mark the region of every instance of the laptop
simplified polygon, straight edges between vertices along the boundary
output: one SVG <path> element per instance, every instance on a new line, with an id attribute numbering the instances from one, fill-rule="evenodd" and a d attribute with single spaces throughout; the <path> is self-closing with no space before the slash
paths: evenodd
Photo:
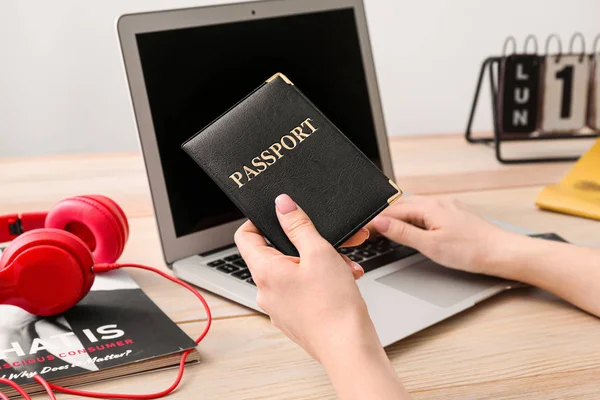
<path id="1" fill-rule="evenodd" d="M 361 0 L 274 0 L 123 15 L 118 21 L 118 34 L 165 260 L 175 275 L 197 286 L 261 312 L 255 301 L 257 288 L 233 241 L 234 232 L 245 220 L 244 216 L 220 189 L 181 149 L 181 144 L 276 72 L 284 72 L 387 176 L 394 177 L 363 4 Z M 466 309 L 510 287 L 511 282 L 442 268 L 414 250 L 375 236 L 359 247 L 339 250 L 362 265 L 366 273 L 358 282 L 382 344 L 386 346 Z"/>

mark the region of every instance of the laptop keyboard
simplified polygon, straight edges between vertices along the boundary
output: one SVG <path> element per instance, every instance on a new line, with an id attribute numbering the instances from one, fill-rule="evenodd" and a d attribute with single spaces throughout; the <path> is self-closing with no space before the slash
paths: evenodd
<path id="1" fill-rule="evenodd" d="M 209 267 L 214 268 L 218 271 L 255 286 L 255 284 L 253 280 L 245 262 L 239 253 L 236 253 L 225 257 L 221 259 L 214 260 L 206 264 Z"/>
<path id="2" fill-rule="evenodd" d="M 360 246 L 339 248 L 339 252 L 345 255 L 350 259 L 360 264 L 366 273 L 395 261 L 401 260 L 417 253 L 417 250 L 396 243 L 382 236 L 375 236 L 368 239 Z"/>
<path id="3" fill-rule="evenodd" d="M 370 238 L 359 246 L 338 249 L 340 253 L 345 255 L 353 261 L 357 262 L 362 266 L 366 273 L 395 261 L 408 257 L 417 253 L 414 249 L 406 247 L 391 241 L 382 236 L 376 236 Z M 206 263 L 208 267 L 214 268 L 218 271 L 255 286 L 255 284 L 245 262 L 239 253 L 237 253 Z"/>

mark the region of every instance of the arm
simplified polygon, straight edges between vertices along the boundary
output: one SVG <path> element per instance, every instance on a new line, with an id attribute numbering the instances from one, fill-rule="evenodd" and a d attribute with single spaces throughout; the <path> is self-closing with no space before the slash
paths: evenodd
<path id="1" fill-rule="evenodd" d="M 349 335 L 346 341 L 335 342 L 331 344 L 328 351 L 321 357 L 321 361 L 325 368 L 339 398 L 344 399 L 376 399 L 381 400 L 388 399 L 393 400 L 410 399 L 388 358 L 376 336 L 370 320 L 351 332 L 364 332 L 355 337 Z"/>
<path id="2" fill-rule="evenodd" d="M 542 288 L 570 302 L 581 309 L 600 317 L 600 250 L 589 249 L 568 244 L 527 237 L 506 231 L 486 221 L 467 210 L 463 204 L 453 200 L 434 198 L 408 197 L 401 203 L 394 205 L 372 221 L 371 227 L 393 240 L 416 249 L 441 265 L 470 272 L 486 274 L 523 282 Z"/>
<path id="3" fill-rule="evenodd" d="M 578 307 L 600 318 L 600 250 L 584 248 L 569 244 L 548 241 L 515 235 L 510 235 L 506 244 L 514 250 L 510 253 L 499 251 L 493 252 L 484 265 L 485 270 L 489 274 L 523 282 L 542 288 L 560 297 Z"/>
<path id="4" fill-rule="evenodd" d="M 300 258 L 286 256 L 268 246 L 264 238 L 252 223 L 247 222 L 236 232 L 235 241 L 251 272 L 258 289 L 257 304 L 270 316 L 273 323 L 324 366 L 340 399 L 400 400 L 409 398 L 386 355 L 379 341 L 365 303 L 354 280 L 365 274 L 358 264 L 341 255 L 326 241 L 321 237 L 307 215 L 287 195 L 278 196 L 276 209 L 281 226 L 300 253 Z M 368 230 L 363 230 L 349 240 L 348 246 L 360 244 L 368 237 Z"/>

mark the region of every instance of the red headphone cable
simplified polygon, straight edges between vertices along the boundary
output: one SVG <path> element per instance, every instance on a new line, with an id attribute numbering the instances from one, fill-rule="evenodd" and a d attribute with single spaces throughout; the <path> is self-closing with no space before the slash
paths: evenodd
<path id="1" fill-rule="evenodd" d="M 66 388 L 49 383 L 37 373 L 33 378 L 43 386 L 52 400 L 56 400 L 53 391 L 79 396 L 94 398 L 112 399 L 139 400 L 156 399 L 166 396 L 175 390 L 180 383 L 183 377 L 186 359 L 193 350 L 193 348 L 182 353 L 178 374 L 173 384 L 169 387 L 161 392 L 148 394 L 121 394 L 89 392 L 85 391 Z M 201 294 L 197 290 L 187 283 L 160 270 L 152 267 L 136 264 L 98 264 L 93 267 L 95 273 L 101 273 L 125 267 L 137 268 L 157 273 L 167 279 L 184 287 L 193 293 L 201 301 L 206 313 L 207 323 L 203 331 L 195 341 L 198 345 L 203 340 L 209 331 L 212 324 L 212 317 L 209 305 Z M 10 385 L 21 394 L 25 400 L 31 400 L 30 396 L 17 384 L 9 380 L 0 378 L 0 383 L 4 383 Z M 8 400 L 5 395 L 0 392 L 0 400 Z"/>
<path id="2" fill-rule="evenodd" d="M 31 400 L 31 398 L 19 385 L 12 381 L 4 378 L 0 378 L 0 383 L 3 383 L 12 387 L 26 400 Z M 0 398 L 3 400 L 9 400 L 7 396 L 4 393 L 0 392 Z"/>
<path id="3" fill-rule="evenodd" d="M 47 393 L 50 399 L 51 400 L 57 400 L 53 391 L 49 383 L 42 378 L 43 379 L 39 380 L 36 379 L 43 387 Z"/>

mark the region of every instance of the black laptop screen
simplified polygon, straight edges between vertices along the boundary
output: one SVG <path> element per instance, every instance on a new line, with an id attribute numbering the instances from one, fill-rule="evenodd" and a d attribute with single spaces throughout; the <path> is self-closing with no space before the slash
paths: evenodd
<path id="1" fill-rule="evenodd" d="M 377 165 L 381 167 L 354 12 L 351 8 L 338 10 L 225 24 L 137 34 L 137 43 L 174 225 L 177 238 L 242 218 L 242 214 L 218 187 L 181 148 L 181 144 L 217 117 L 275 73 L 282 72 Z"/>

